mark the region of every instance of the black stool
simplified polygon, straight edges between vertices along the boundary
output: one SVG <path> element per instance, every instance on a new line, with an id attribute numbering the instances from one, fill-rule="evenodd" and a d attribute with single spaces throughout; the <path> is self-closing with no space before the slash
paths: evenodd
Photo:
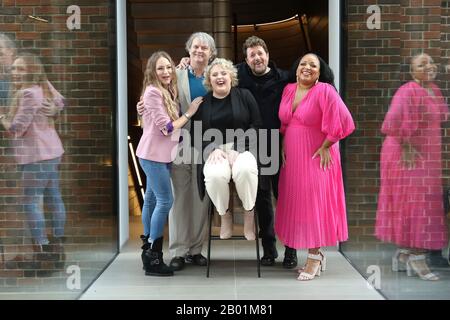
<path id="1" fill-rule="evenodd" d="M 211 249 L 211 240 L 244 240 L 249 241 L 243 236 L 233 236 L 228 239 L 221 239 L 220 236 L 216 236 L 212 235 L 212 222 L 215 210 L 214 206 L 211 200 L 209 200 L 209 212 L 208 216 L 209 222 L 208 241 L 207 260 L 207 273 L 206 275 L 209 279 L 209 274 L 211 261 L 210 257 Z M 261 277 L 260 268 L 260 262 L 259 239 L 258 216 L 256 212 L 254 212 L 255 228 L 256 257 L 257 259 L 257 274 L 259 279 Z M 233 193 L 234 195 L 233 188 L 230 192 L 230 201 L 232 204 Z M 233 208 L 230 205 L 229 208 Z"/>

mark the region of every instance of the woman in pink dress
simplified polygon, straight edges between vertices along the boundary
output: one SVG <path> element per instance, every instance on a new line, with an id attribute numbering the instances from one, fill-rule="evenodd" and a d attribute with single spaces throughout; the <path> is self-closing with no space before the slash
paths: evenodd
<path id="1" fill-rule="evenodd" d="M 418 54 L 411 59 L 411 73 L 413 80 L 401 86 L 394 95 L 388 112 L 383 123 L 381 131 L 386 135 L 381 152 L 381 184 L 378 205 L 375 234 L 378 239 L 396 244 L 398 248 L 393 257 L 392 271 L 401 271 L 407 269 L 408 275 L 417 274 L 422 280 L 439 280 L 438 276 L 431 272 L 427 264 L 425 255 L 428 250 L 439 250 L 447 246 L 447 234 L 443 201 L 443 191 L 441 177 L 442 166 L 441 155 L 441 123 L 447 119 L 448 108 L 440 90 L 433 82 L 436 75 L 437 68 L 428 54 Z"/>
<path id="2" fill-rule="evenodd" d="M 338 141 L 349 135 L 355 128 L 351 115 L 333 85 L 333 74 L 330 68 L 319 56 L 309 53 L 302 57 L 296 72 L 298 82 L 287 85 L 283 92 L 279 113 L 281 124 L 281 132 L 284 137 L 283 146 L 283 165 L 280 172 L 279 189 L 275 223 L 276 233 L 282 243 L 291 248 L 308 248 L 308 257 L 305 267 L 299 271 L 298 281 L 311 280 L 325 268 L 325 257 L 319 248 L 326 246 L 336 246 L 340 241 L 344 241 L 348 238 L 346 215 L 345 199 Z"/>

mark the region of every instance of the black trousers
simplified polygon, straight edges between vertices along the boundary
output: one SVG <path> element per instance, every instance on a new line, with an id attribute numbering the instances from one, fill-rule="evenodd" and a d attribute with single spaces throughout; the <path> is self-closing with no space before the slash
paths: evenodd
<path id="1" fill-rule="evenodd" d="M 255 207 L 256 212 L 258 215 L 259 223 L 259 227 L 260 231 L 259 236 L 262 240 L 262 245 L 264 249 L 270 249 L 275 246 L 276 240 L 274 228 L 274 209 L 272 203 L 272 192 L 276 200 L 278 196 L 278 187 L 279 173 L 269 176 L 260 177 L 260 182 L 258 186 L 257 197 Z"/>

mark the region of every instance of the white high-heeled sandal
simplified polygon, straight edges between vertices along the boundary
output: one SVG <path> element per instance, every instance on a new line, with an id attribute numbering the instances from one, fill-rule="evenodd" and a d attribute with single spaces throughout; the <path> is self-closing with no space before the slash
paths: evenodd
<path id="1" fill-rule="evenodd" d="M 406 266 L 407 275 L 410 276 L 414 276 L 412 275 L 416 274 L 421 278 L 419 279 L 430 281 L 435 281 L 439 280 L 439 276 L 432 272 L 431 271 L 426 274 L 422 274 L 421 271 L 423 271 L 413 265 L 412 262 L 417 261 L 425 261 L 426 259 L 425 255 L 421 254 L 421 255 L 410 254 Z M 426 261 L 425 264 L 426 266 Z"/>
<path id="2" fill-rule="evenodd" d="M 322 270 L 323 272 L 323 264 L 322 266 L 324 256 L 319 254 L 308 254 L 308 259 L 319 261 L 319 266 L 318 264 L 317 268 L 312 274 L 304 272 L 305 271 L 301 272 L 297 279 L 297 280 L 302 281 L 306 281 L 314 279 L 316 275 L 317 276 L 320 277 L 321 273 Z"/>
<path id="3" fill-rule="evenodd" d="M 320 249 L 318 253 L 322 258 L 322 266 L 321 271 L 326 271 L 327 260 L 326 257 Z M 298 274 L 302 273 L 306 267 L 306 262 L 305 265 L 302 267 L 297 269 Z"/>
<path id="4" fill-rule="evenodd" d="M 411 254 L 410 250 L 404 249 L 399 249 L 401 248 L 397 249 L 392 258 L 392 271 L 397 272 L 402 271 L 406 271 L 407 267 L 406 265 L 407 261 L 404 262 L 400 260 L 400 255 L 402 255 L 403 254 L 408 256 L 409 258 L 410 252 Z"/>

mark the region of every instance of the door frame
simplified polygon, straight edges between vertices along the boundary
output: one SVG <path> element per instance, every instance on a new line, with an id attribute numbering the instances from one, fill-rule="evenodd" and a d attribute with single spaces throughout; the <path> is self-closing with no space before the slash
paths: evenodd
<path id="1" fill-rule="evenodd" d="M 129 238 L 128 168 L 128 115 L 127 82 L 127 20 L 126 1 L 116 1 L 116 8 L 117 24 L 116 28 L 117 44 L 117 130 L 117 140 L 118 186 L 118 198 L 119 242 L 119 250 L 121 250 Z M 340 76 L 341 74 L 341 0 L 328 0 L 329 32 L 329 64 L 335 75 L 335 84 L 339 92 L 341 86 Z"/>

